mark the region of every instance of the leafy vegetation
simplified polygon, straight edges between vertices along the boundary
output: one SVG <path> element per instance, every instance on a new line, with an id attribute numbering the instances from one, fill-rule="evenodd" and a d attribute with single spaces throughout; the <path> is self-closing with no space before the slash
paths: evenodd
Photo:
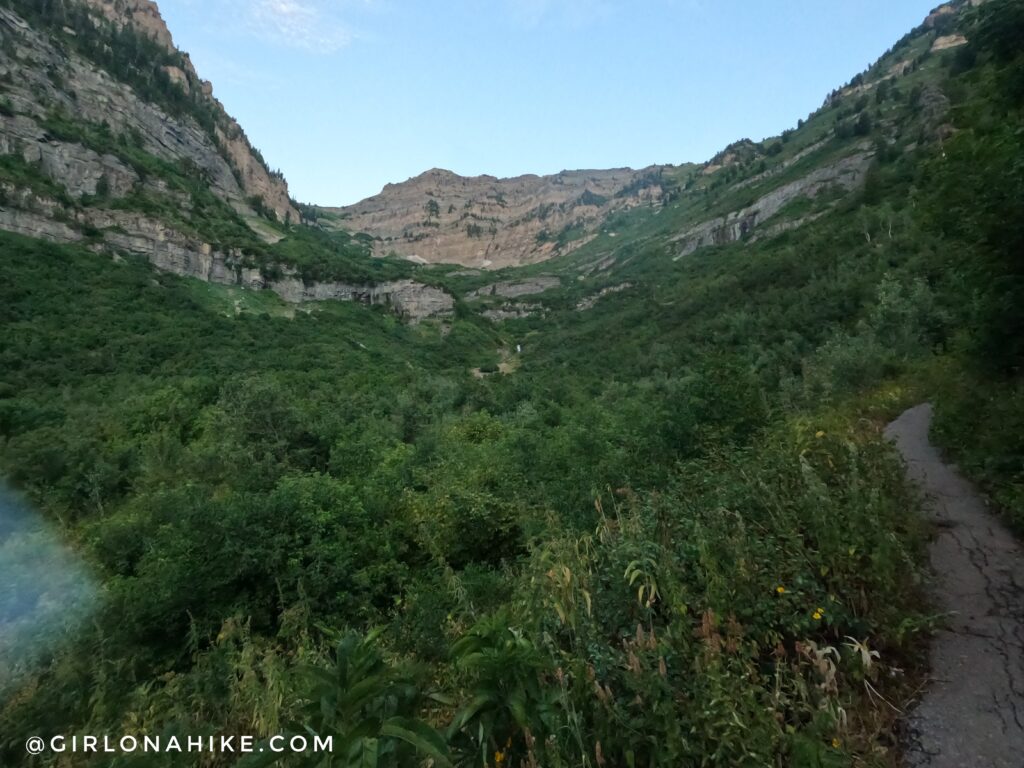
<path id="1" fill-rule="evenodd" d="M 879 437 L 883 420 L 924 395 L 937 397 L 937 435 L 1019 526 L 1023 518 L 1020 347 L 1022 229 L 1016 210 L 1024 190 L 1021 101 L 1014 85 L 1021 55 L 1001 37 L 1017 3 L 991 0 L 966 18 L 973 56 L 945 62 L 929 57 L 881 101 L 843 93 L 768 151 L 744 142 L 734 164 L 708 175 L 689 167 L 649 180 L 673 191 L 661 207 L 624 211 L 573 253 L 510 274 L 559 273 L 564 285 L 541 296 L 548 313 L 492 326 L 463 304 L 449 325 L 405 326 L 381 309 L 334 303 L 290 312 L 275 300 L 155 274 L 145 264 L 0 234 L 0 467 L 82 556 L 104 589 L 89 621 L 56 639 L 48 662 L 1 678 L 0 760 L 20 760 L 25 735 L 81 730 L 146 733 L 306 733 L 335 736 L 335 754 L 309 756 L 309 765 L 638 766 L 885 765 L 892 757 L 892 707 L 910 688 L 932 620 L 918 590 L 925 530 L 893 453 Z M 823 214 L 777 237 L 704 249 L 678 259 L 678 233 L 866 142 L 878 149 L 863 188 L 791 205 L 782 215 Z M 370 279 L 412 267 L 368 259 L 359 238 L 299 228 L 265 251 L 324 278 L 340 263 Z M 941 87 L 950 103 L 938 133 L 908 96 L 914 85 Z M 458 292 L 474 281 L 434 269 L 423 273 Z M 628 282 L 583 313 L 574 309 L 581 296 Z M 838 123 L 871 113 L 861 135 L 839 136 Z M 495 371 L 517 346 L 515 371 L 477 378 L 470 371 Z M 867 72 L 856 85 L 874 84 L 892 60 Z M 889 56 L 911 55 L 921 44 L 913 36 Z M 116 764 L 99 754 L 88 765 Z"/>

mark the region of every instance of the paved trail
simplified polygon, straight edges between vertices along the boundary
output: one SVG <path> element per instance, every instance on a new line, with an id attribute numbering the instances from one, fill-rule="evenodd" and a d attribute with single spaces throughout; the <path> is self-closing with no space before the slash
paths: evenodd
<path id="1" fill-rule="evenodd" d="M 930 549 L 935 605 L 951 616 L 933 640 L 930 651 L 931 680 L 906 718 L 905 764 L 911 768 L 1024 768 L 1024 548 L 986 509 L 976 490 L 954 468 L 944 463 L 927 438 L 933 410 L 927 403 L 908 410 L 886 428 L 886 437 L 894 442 L 907 462 L 909 477 L 928 495 L 927 511 L 940 530 Z"/>

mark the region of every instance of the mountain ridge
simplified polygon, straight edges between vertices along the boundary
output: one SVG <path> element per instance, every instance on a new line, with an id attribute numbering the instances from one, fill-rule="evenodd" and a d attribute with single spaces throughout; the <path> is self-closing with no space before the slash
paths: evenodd
<path id="1" fill-rule="evenodd" d="M 526 174 L 505 179 L 486 174 L 468 177 L 443 169 L 430 169 L 404 182 L 387 184 L 380 193 L 349 206 L 321 209 L 342 226 L 368 233 L 376 239 L 376 253 L 391 253 L 421 263 L 453 263 L 468 267 L 496 269 L 545 261 L 554 255 L 568 253 L 587 241 L 610 214 L 636 206 L 659 202 L 663 193 L 659 179 L 668 166 L 653 166 L 638 170 L 626 168 L 564 171 L 549 175 Z"/>
<path id="2" fill-rule="evenodd" d="M 937 42 L 956 36 L 957 9 L 978 3 L 974 0 L 942 4 L 904 40 L 910 53 L 884 55 L 872 67 L 826 97 L 821 108 L 779 138 L 734 141 L 703 164 L 567 171 L 549 175 L 465 177 L 436 167 L 348 207 L 295 206 L 282 175 L 269 173 L 265 162 L 174 42 L 154 0 L 88 0 L 82 5 L 57 3 L 57 8 L 89 8 L 83 28 L 110 35 L 130 31 L 148 40 L 159 60 L 156 81 L 132 62 L 106 62 L 93 52 L 94 63 L 57 52 L 77 40 L 58 14 L 48 21 L 50 32 L 35 36 L 36 58 L 79 75 L 45 80 L 34 70 L 27 79 L 36 89 L 7 88 L 8 115 L 0 115 L 3 152 L 39 163 L 44 176 L 72 197 L 10 187 L 7 211 L 0 211 L 0 227 L 66 242 L 100 237 L 109 249 L 145 254 L 159 269 L 252 289 L 269 288 L 295 302 L 326 296 L 368 296 L 367 286 L 410 277 L 418 267 L 447 264 L 499 272 L 507 268 L 555 266 L 580 252 L 589 265 L 613 264 L 617 223 L 640 211 L 661 214 L 677 259 L 703 247 L 778 235 L 816 219 L 840 198 L 861 189 L 884 143 L 895 142 L 904 114 L 883 115 L 886 95 L 909 77 Z M 450 313 L 454 300 L 425 296 L 436 289 L 477 299 L 488 294 L 478 280 L 464 288 L 423 271 L 425 304 Z M 949 100 L 931 84 L 921 96 L 928 140 L 942 140 Z M 235 213 L 196 210 L 195 193 L 181 187 L 208 185 Z M 155 169 L 130 146 L 122 150 L 126 136 L 144 151 L 186 164 L 183 170 Z M 521 317 L 521 306 L 487 307 L 487 317 Z M 112 86 L 102 67 L 120 67 L 127 84 Z M 344 269 L 330 266 L 340 245 L 348 260 Z M 31 34 L 31 28 L 7 18 L 14 35 Z M 188 165 L 200 167 L 203 179 L 192 178 Z M 788 213 L 800 207 L 809 209 L 800 217 Z M 153 102 L 179 111 L 177 118 Z M 25 0 L 5 0 L 8 6 L 24 5 Z M 303 261 L 326 265 L 312 270 Z M 120 117 L 111 127 L 107 113 Z"/>
<path id="3" fill-rule="evenodd" d="M 2 104 L 0 108 L 0 227 L 20 234 L 82 244 L 115 255 L 141 255 L 160 270 L 244 289 L 270 289 L 289 302 L 335 299 L 385 304 L 410 321 L 449 314 L 454 301 L 442 290 L 410 281 L 409 267 L 384 260 L 370 260 L 365 244 L 343 232 L 332 236 L 302 225 L 303 215 L 290 198 L 284 177 L 271 171 L 238 124 L 213 95 L 212 85 L 200 79 L 187 55 L 178 51 L 155 3 L 148 0 L 95 0 L 39 4 L 25 0 L 8 0 L 0 5 Z"/>

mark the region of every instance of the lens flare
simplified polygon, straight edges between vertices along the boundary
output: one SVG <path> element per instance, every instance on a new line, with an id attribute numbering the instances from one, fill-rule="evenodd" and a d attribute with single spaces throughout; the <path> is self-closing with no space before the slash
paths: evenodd
<path id="1" fill-rule="evenodd" d="M 97 593 L 95 583 L 83 561 L 60 537 L 51 525 L 21 496 L 0 482 L 0 696 L 4 695 L 40 662 L 66 642 L 94 606 Z"/>

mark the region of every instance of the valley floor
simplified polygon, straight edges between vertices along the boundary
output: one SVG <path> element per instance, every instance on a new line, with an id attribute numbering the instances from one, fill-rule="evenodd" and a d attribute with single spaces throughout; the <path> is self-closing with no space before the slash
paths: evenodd
<path id="1" fill-rule="evenodd" d="M 963 766 L 1019 767 L 1024 750 L 1024 553 L 1012 534 L 986 510 L 982 497 L 953 467 L 945 463 L 928 438 L 932 417 L 932 405 L 926 404 L 908 410 L 885 430 L 906 460 L 908 475 L 927 495 L 925 508 L 938 530 L 929 552 L 933 576 L 934 604 L 946 614 L 946 626 L 935 635 L 930 652 L 931 681 L 907 720 L 907 747 L 904 764 L 913 768 L 957 768 Z"/>

